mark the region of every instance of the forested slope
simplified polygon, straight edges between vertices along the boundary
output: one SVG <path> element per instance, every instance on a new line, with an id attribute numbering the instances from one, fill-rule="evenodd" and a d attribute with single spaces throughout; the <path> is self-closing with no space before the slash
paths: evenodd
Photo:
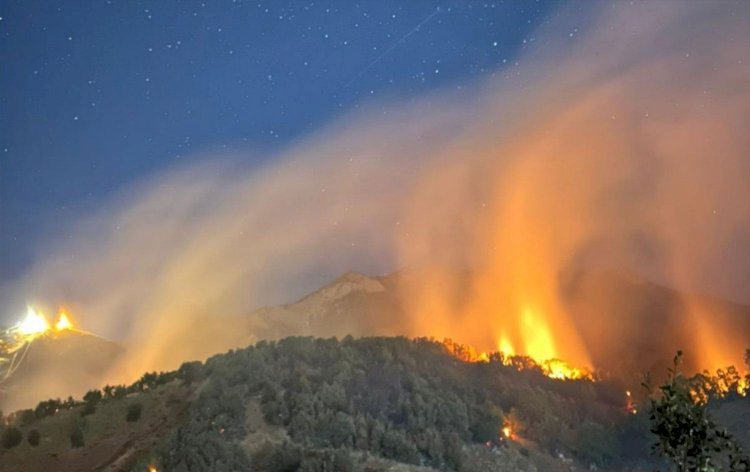
<path id="1" fill-rule="evenodd" d="M 498 360 L 469 364 L 450 355 L 441 342 L 400 338 L 348 338 L 342 339 L 291 338 L 267 342 L 212 357 L 206 362 L 185 363 L 178 371 L 147 375 L 131 386 L 110 387 L 89 393 L 82 401 L 54 402 L 6 417 L 7 428 L 20 431 L 21 443 L 2 450 L 0 471 L 38 470 L 26 464 L 46 464 L 41 470 L 112 470 L 116 467 L 146 471 L 149 465 L 168 471 L 299 470 L 312 471 L 443 470 L 450 471 L 501 470 L 567 470 L 595 465 L 601 470 L 653 470 L 659 464 L 651 457 L 647 415 L 628 411 L 624 392 L 613 381 L 551 380 L 531 364 L 520 370 Z M 29 443 L 32 429 L 42 437 L 38 447 Z M 749 408 L 748 398 L 740 398 L 739 408 Z"/>

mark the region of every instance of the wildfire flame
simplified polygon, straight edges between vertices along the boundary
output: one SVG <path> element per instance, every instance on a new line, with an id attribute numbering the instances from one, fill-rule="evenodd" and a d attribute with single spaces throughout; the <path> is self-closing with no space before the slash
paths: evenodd
<path id="1" fill-rule="evenodd" d="M 503 424 L 499 432 L 500 434 L 500 439 L 510 440 L 514 441 L 518 441 L 521 439 L 517 433 L 518 429 L 518 424 L 514 418 L 510 417 L 505 417 Z"/>
<path id="2" fill-rule="evenodd" d="M 504 426 L 501 430 L 502 434 L 505 438 L 510 439 L 512 435 L 512 430 L 510 426 Z"/>
<path id="3" fill-rule="evenodd" d="M 26 316 L 19 322 L 7 329 L 0 329 L 0 385 L 12 376 L 24 359 L 32 342 L 41 337 L 56 334 L 76 329 L 69 316 L 63 309 L 59 310 L 57 318 L 53 326 L 42 312 L 31 306 L 27 306 Z"/>
<path id="4" fill-rule="evenodd" d="M 626 411 L 627 411 L 632 414 L 637 414 L 637 408 L 633 399 L 631 393 L 628 389 L 625 393 L 626 393 Z"/>
<path id="5" fill-rule="evenodd" d="M 574 367 L 559 359 L 550 359 L 542 362 L 541 366 L 546 375 L 551 378 L 558 379 L 592 379 L 593 377 L 589 369 Z"/>
<path id="6" fill-rule="evenodd" d="M 523 349 L 516 349 L 511 337 L 504 332 L 500 334 L 497 343 L 497 352 L 502 363 L 522 370 L 529 363 L 522 361 L 524 357 L 532 360 L 535 365 L 539 367 L 546 376 L 555 379 L 593 379 L 592 370 L 586 367 L 575 367 L 558 358 L 558 353 L 553 332 L 543 315 L 528 304 L 521 311 L 520 322 L 513 338 L 518 340 Z M 478 353 L 473 347 L 457 344 L 450 340 L 444 340 L 443 344 L 451 354 L 467 362 L 488 362 L 492 356 L 486 352 Z"/>
<path id="7" fill-rule="evenodd" d="M 158 470 L 155 466 L 151 465 L 149 465 L 148 468 L 148 472 L 158 472 Z"/>
<path id="8" fill-rule="evenodd" d="M 56 321 L 52 324 L 42 312 L 31 306 L 27 306 L 27 315 L 19 322 L 5 332 L 4 337 L 10 339 L 10 351 L 11 353 L 25 344 L 30 342 L 44 335 L 54 332 L 57 333 L 76 329 L 68 314 L 63 308 L 59 310 Z"/>
<path id="9" fill-rule="evenodd" d="M 63 331 L 73 329 L 73 325 L 67 315 L 64 311 L 60 311 L 58 320 L 55 325 L 55 331 Z"/>
<path id="10" fill-rule="evenodd" d="M 44 333 L 51 328 L 50 327 L 48 322 L 44 315 L 38 312 L 31 307 L 27 307 L 27 314 L 25 318 L 16 325 L 17 332 L 23 336 L 28 337 L 35 337 Z"/>
<path id="11" fill-rule="evenodd" d="M 473 347 L 457 343 L 450 339 L 446 339 L 441 342 L 447 351 L 453 356 L 466 362 L 487 362 L 496 359 L 508 366 L 512 366 L 520 370 L 527 368 L 531 365 L 535 366 L 541 369 L 542 373 L 550 378 L 562 380 L 567 379 L 586 379 L 593 380 L 594 376 L 589 369 L 581 367 L 573 367 L 564 361 L 555 358 L 539 360 L 531 356 L 515 355 L 512 346 L 506 350 L 501 349 L 494 353 L 477 352 Z M 502 340 L 499 346 L 503 346 Z"/>

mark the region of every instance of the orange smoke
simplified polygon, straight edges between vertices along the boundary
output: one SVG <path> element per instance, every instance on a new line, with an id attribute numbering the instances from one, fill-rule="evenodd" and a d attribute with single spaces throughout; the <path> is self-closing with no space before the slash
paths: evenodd
<path id="1" fill-rule="evenodd" d="M 651 305 L 636 306 L 622 290 L 599 291 L 582 282 L 575 296 L 569 288 L 579 272 L 608 269 L 633 270 L 688 292 L 725 278 L 722 249 L 744 255 L 744 262 L 730 261 L 740 275 L 747 270 L 748 253 L 734 242 L 750 234 L 750 143 L 740 129 L 750 123 L 750 75 L 731 60 L 750 55 L 748 24 L 730 20 L 728 12 L 705 5 L 680 11 L 685 17 L 707 13 L 713 22 L 724 23 L 740 41 L 732 45 L 706 31 L 688 55 L 667 47 L 649 59 L 638 55 L 634 46 L 641 40 L 665 45 L 668 35 L 679 33 L 672 13 L 651 20 L 658 26 L 605 60 L 586 56 L 614 38 L 602 28 L 570 55 L 545 64 L 545 72 L 555 80 L 536 89 L 533 77 L 525 85 L 536 94 L 522 97 L 525 107 L 515 121 L 491 110 L 460 143 L 453 143 L 415 186 L 403 221 L 408 222 L 398 247 L 403 266 L 429 260 L 432 265 L 404 289 L 405 311 L 413 315 L 413 333 L 455 338 L 478 348 L 527 355 L 539 362 L 555 358 L 585 367 L 608 365 L 639 350 L 639 345 L 656 346 L 637 372 L 651 369 L 656 358 L 666 359 L 679 348 L 696 353 L 691 369 L 743 365 L 742 353 L 750 343 L 750 322 L 740 309 L 729 315 L 727 305 L 706 305 L 688 293 L 683 299 L 659 298 Z M 513 109 L 518 98 L 499 86 L 487 98 L 487 108 Z M 455 267 L 472 267 L 472 273 L 455 275 Z M 576 69 L 569 64 L 595 67 Z M 611 35 L 625 34 L 615 27 Z"/>

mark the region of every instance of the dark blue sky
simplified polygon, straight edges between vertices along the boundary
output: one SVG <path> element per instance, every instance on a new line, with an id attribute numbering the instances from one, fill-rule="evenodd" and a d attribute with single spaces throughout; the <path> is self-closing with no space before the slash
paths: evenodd
<path id="1" fill-rule="evenodd" d="M 285 2 L 91 1 L 60 2 L 20 0 L 0 3 L 0 281 L 19 277 L 42 242 L 68 237 L 64 228 L 93 205 L 137 179 L 207 150 L 252 148 L 272 151 L 374 98 L 416 96 L 436 87 L 460 86 L 503 65 L 510 67 L 521 49 L 534 41 L 533 30 L 555 10 L 554 2 L 458 2 L 394 1 Z"/>

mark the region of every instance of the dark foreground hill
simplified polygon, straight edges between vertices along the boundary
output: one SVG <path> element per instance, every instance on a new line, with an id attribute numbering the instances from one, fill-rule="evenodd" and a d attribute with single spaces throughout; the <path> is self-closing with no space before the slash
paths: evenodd
<path id="1" fill-rule="evenodd" d="M 0 471 L 148 470 L 149 464 L 166 471 L 376 471 L 581 470 L 595 465 L 600 470 L 652 470 L 659 465 L 650 457 L 646 415 L 627 412 L 624 393 L 609 382 L 552 380 L 533 367 L 520 371 L 496 360 L 488 363 L 466 363 L 451 356 L 439 342 L 398 338 L 346 338 L 340 342 L 334 339 L 292 338 L 263 343 L 210 358 L 206 363 L 190 363 L 171 373 L 147 375 L 129 387 L 110 387 L 88 394 L 82 404 L 48 403 L 5 418 L 4 444 L 14 434 L 17 445 L 5 444 L 0 453 Z M 750 404 L 746 397 L 732 401 L 737 414 L 747 414 Z"/>

